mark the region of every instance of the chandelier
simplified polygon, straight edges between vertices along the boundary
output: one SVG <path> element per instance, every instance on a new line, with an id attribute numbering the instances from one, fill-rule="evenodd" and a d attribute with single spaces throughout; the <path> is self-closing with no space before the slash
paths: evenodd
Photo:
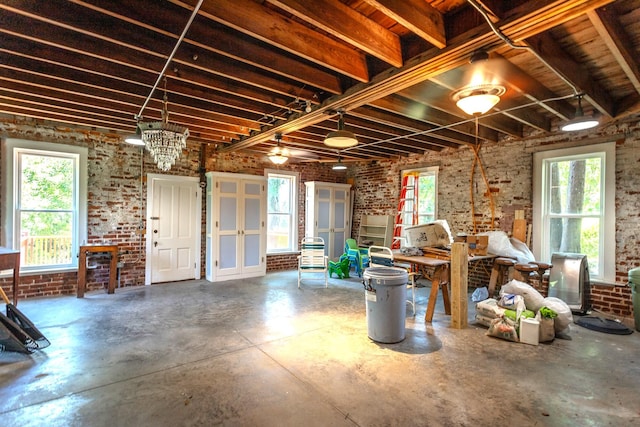
<path id="1" fill-rule="evenodd" d="M 188 128 L 169 122 L 168 103 L 166 88 L 166 76 L 164 82 L 165 84 L 163 100 L 162 121 L 146 122 L 139 122 L 138 126 L 141 132 L 142 140 L 157 166 L 161 171 L 168 171 L 175 162 L 186 147 L 186 141 L 189 135 Z"/>

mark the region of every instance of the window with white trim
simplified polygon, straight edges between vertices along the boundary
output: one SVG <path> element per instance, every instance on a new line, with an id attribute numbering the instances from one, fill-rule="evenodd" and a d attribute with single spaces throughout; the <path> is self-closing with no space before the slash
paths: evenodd
<path id="1" fill-rule="evenodd" d="M 4 179 L 8 188 L 14 191 L 4 191 L 4 225 L 5 233 L 2 237 L 5 245 L 21 251 L 21 271 L 45 271 L 62 269 L 77 268 L 79 243 L 86 238 L 86 178 L 87 148 L 68 146 L 60 144 L 8 139 L 5 145 L 5 172 Z"/>
<path id="2" fill-rule="evenodd" d="M 298 173 L 279 171 L 265 171 L 268 179 L 267 204 L 267 254 L 293 252 L 297 250 L 298 222 L 297 204 Z"/>
<path id="3" fill-rule="evenodd" d="M 413 170 L 406 170 L 402 171 L 402 182 L 407 182 L 405 197 L 405 217 L 403 221 L 404 224 L 412 224 L 412 215 L 414 199 L 417 203 L 417 224 L 425 224 L 436 220 L 437 214 L 438 167 L 429 167 Z M 414 198 L 415 191 L 417 191 L 417 198 Z"/>
<path id="4" fill-rule="evenodd" d="M 571 148 L 534 153 L 534 167 L 533 228 L 540 231 L 534 233 L 533 247 L 536 258 L 545 261 L 549 261 L 553 253 L 560 252 L 586 254 L 592 280 L 615 283 L 615 143 L 604 143 Z"/>

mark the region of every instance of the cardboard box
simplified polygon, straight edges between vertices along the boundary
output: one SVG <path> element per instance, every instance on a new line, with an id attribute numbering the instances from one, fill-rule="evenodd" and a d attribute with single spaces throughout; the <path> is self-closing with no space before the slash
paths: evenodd
<path id="1" fill-rule="evenodd" d="M 456 242 L 466 242 L 468 245 L 468 252 L 470 256 L 476 256 L 487 255 L 488 243 L 488 236 L 484 235 L 457 235 L 454 240 Z"/>

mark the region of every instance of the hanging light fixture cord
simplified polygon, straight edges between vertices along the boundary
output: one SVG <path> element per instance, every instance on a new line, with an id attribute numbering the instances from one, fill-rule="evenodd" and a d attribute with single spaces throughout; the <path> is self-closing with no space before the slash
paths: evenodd
<path id="1" fill-rule="evenodd" d="M 178 48 L 185 37 L 187 32 L 196 16 L 204 0 L 199 0 L 192 13 L 188 21 L 173 50 L 169 56 L 163 68 L 160 72 L 156 81 L 151 90 L 149 94 L 145 100 L 139 112 L 135 117 L 136 121 L 140 121 L 142 118 L 143 112 L 150 100 L 153 94 L 157 88 L 162 78 L 165 77 L 166 70 L 167 70 L 176 53 Z"/>

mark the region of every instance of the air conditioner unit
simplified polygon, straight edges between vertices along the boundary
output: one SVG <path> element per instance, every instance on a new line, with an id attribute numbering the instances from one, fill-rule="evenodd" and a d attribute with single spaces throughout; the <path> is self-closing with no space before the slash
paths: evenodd
<path id="1" fill-rule="evenodd" d="M 584 314 L 590 309 L 590 283 L 587 259 L 586 255 L 574 253 L 553 253 L 551 259 L 552 267 L 550 271 L 548 296 L 552 297 L 556 297 L 567 303 L 572 312 Z"/>

